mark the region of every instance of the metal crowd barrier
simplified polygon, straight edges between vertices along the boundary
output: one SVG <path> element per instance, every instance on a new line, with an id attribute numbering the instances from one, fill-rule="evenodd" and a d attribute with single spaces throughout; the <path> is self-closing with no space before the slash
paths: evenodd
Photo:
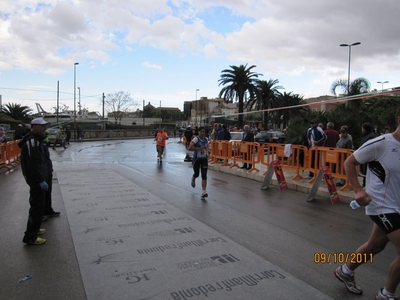
<path id="1" fill-rule="evenodd" d="M 266 143 L 261 146 L 260 153 L 260 162 L 268 168 L 273 160 L 279 160 L 282 167 L 284 169 L 294 170 L 296 173 L 292 179 L 294 180 L 304 178 L 300 175 L 300 171 L 307 169 L 308 155 L 309 153 L 307 147 L 299 145 L 279 144 L 270 143 Z M 266 171 L 263 175 L 264 175 L 268 172 Z"/>
<path id="2" fill-rule="evenodd" d="M 18 146 L 19 139 L 14 141 L 12 141 L 0 144 L 0 170 L 5 169 L 8 171 L 15 167 L 20 161 L 20 158 L 21 150 Z"/>
<path id="3" fill-rule="evenodd" d="M 235 167 L 239 167 L 238 162 L 253 166 L 247 171 L 250 172 L 254 171 L 259 172 L 259 169 L 256 168 L 256 164 L 260 163 L 260 157 L 258 153 L 261 146 L 257 143 L 251 142 L 233 141 L 231 142 L 232 148 L 232 156 L 233 164 L 229 167 L 231 168 Z"/>
<path id="4" fill-rule="evenodd" d="M 344 169 L 344 162 L 354 151 L 349 149 L 322 147 L 308 148 L 304 146 L 298 145 L 268 143 L 261 145 L 255 142 L 227 141 L 211 141 L 210 163 L 222 162 L 222 166 L 238 167 L 238 163 L 252 164 L 252 168 L 248 171 L 259 171 L 255 165 L 260 164 L 265 165 L 268 170 L 273 160 L 279 160 L 283 169 L 296 171 L 293 180 L 304 178 L 300 175 L 300 171 L 308 170 L 314 173 L 314 177 L 310 179 L 309 183 L 313 183 L 321 167 L 325 166 L 329 166 L 333 178 L 345 179 L 345 183 L 339 190 L 352 189 L 347 179 Z M 263 175 L 267 175 L 265 171 Z"/>
<path id="5" fill-rule="evenodd" d="M 228 160 L 232 158 L 232 145 L 229 141 L 223 140 L 215 140 L 211 142 L 211 158 L 210 163 L 213 164 L 219 161 L 223 161 L 221 165 L 224 166 L 230 166 L 230 164 Z"/>
<path id="6" fill-rule="evenodd" d="M 321 147 L 316 147 L 312 149 L 310 147 L 309 152 L 308 169 L 312 172 L 314 172 L 314 177 L 310 181 L 310 183 L 314 182 L 318 171 L 322 166 L 328 166 L 331 172 L 333 178 L 345 179 L 345 184 L 339 190 L 352 189 L 352 188 L 348 181 L 344 168 L 344 161 L 355 151 L 350 149 L 337 148 Z"/>

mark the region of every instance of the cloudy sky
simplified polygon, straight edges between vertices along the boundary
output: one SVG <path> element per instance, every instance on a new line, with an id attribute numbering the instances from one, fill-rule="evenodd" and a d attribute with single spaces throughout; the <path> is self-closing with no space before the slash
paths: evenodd
<path id="1" fill-rule="evenodd" d="M 81 0 L 66 1 L 44 0 L 14 0 L 0 2 L 0 94 L 4 103 L 17 103 L 31 107 L 36 112 L 35 102 L 40 102 L 44 109 L 50 111 L 56 106 L 58 81 L 60 103 L 74 108 L 74 62 L 80 63 L 76 67 L 76 86 L 80 88 L 82 104 L 91 111 L 101 111 L 100 95 L 121 91 L 129 93 L 140 109 L 144 100 L 154 105 L 183 108 L 183 102 L 204 96 L 210 98 L 217 97 L 221 87 L 218 82 L 222 71 L 232 65 L 256 65 L 255 72 L 262 74 L 261 80 L 277 79 L 285 91 L 302 95 L 306 98 L 330 94 L 330 86 L 335 79 L 347 79 L 349 48 L 338 45 L 362 42 L 351 48 L 351 78 L 366 77 L 374 88 L 380 90 L 383 86 L 376 81 L 389 81 L 383 88 L 400 86 L 400 42 L 399 33 L 400 0 L 339 0 L 335 1 L 319 0 L 187 0 Z"/>

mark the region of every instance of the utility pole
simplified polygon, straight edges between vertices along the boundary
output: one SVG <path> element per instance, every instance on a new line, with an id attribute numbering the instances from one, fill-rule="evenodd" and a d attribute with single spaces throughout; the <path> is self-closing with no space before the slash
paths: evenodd
<path id="1" fill-rule="evenodd" d="M 57 108 L 56 115 L 56 121 L 58 124 L 59 120 L 59 81 L 57 81 L 57 105 L 56 110 Z"/>
<path id="2" fill-rule="evenodd" d="M 105 130 L 105 125 L 104 121 L 105 117 L 104 116 L 105 100 L 105 95 L 103 92 L 102 97 L 102 107 L 103 123 L 103 130 Z"/>

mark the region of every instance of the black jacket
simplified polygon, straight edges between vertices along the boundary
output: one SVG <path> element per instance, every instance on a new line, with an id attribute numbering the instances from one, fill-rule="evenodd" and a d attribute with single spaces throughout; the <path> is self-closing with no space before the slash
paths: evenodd
<path id="1" fill-rule="evenodd" d="M 244 133 L 243 137 L 243 141 L 254 142 L 254 136 L 252 132 L 250 131 L 248 131 L 247 134 L 245 133 Z M 245 136 L 245 134 L 247 135 Z"/>
<path id="2" fill-rule="evenodd" d="M 45 181 L 48 175 L 48 164 L 46 156 L 46 151 L 43 144 L 43 137 L 38 136 L 31 133 L 27 133 L 24 137 L 18 144 L 21 149 L 21 168 L 26 181 L 30 185 L 37 185 L 41 182 Z"/>

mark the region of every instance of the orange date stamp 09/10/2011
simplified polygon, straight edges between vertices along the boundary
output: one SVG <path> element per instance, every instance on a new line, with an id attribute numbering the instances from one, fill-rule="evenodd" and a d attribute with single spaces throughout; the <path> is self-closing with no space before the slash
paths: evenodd
<path id="1" fill-rule="evenodd" d="M 373 256 L 372 254 L 360 253 L 348 253 L 340 252 L 336 253 L 336 252 L 331 253 L 321 252 L 316 252 L 314 255 L 314 263 L 319 264 L 319 263 L 323 264 L 328 263 L 338 263 L 342 264 L 347 262 L 356 264 L 369 263 L 367 262 L 372 263 L 373 261 Z"/>

